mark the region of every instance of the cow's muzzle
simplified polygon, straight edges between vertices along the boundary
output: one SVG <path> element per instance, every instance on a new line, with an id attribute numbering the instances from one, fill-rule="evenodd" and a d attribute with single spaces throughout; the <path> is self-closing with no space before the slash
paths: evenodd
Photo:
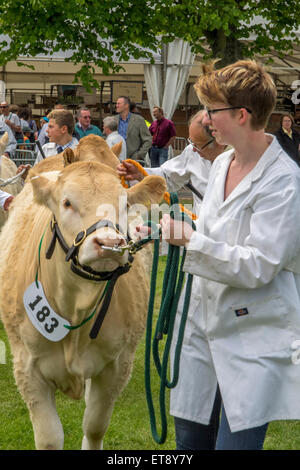
<path id="1" fill-rule="evenodd" d="M 81 265 L 78 260 L 78 252 L 81 245 L 87 237 L 98 229 L 104 227 L 109 227 L 113 229 L 118 233 L 122 233 L 118 224 L 114 225 L 111 221 L 104 219 L 97 222 L 88 228 L 78 233 L 75 238 L 71 247 L 68 246 L 60 230 L 57 222 L 54 218 L 51 222 L 52 238 L 49 246 L 46 252 L 46 258 L 51 259 L 56 243 L 57 239 L 66 255 L 65 261 L 71 261 L 71 268 L 73 272 L 87 279 L 100 282 L 104 280 L 109 280 L 117 270 L 127 272 L 131 265 L 133 258 L 129 252 L 128 262 L 124 265 L 111 272 L 100 272 L 93 270 L 90 266 Z M 106 247 L 102 246 L 102 248 L 115 250 L 119 253 L 119 249 L 123 249 L 122 247 Z M 129 240 L 123 235 L 127 242 L 124 246 L 124 249 L 128 246 Z"/>

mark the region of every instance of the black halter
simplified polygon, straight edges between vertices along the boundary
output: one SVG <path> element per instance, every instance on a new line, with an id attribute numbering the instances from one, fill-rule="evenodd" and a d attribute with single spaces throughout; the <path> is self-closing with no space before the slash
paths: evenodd
<path id="1" fill-rule="evenodd" d="M 78 253 L 80 245 L 82 244 L 86 237 L 101 227 L 110 227 L 120 233 L 120 228 L 117 223 L 116 226 L 109 220 L 103 219 L 94 224 L 87 229 L 82 231 L 77 234 L 71 247 L 68 246 L 63 236 L 55 219 L 51 221 L 52 238 L 49 246 L 46 252 L 46 258 L 49 259 L 52 257 L 57 239 L 66 255 L 65 261 L 67 262 L 71 260 L 71 270 L 76 274 L 86 279 L 101 282 L 112 278 L 113 273 L 123 270 L 126 265 L 117 268 L 111 272 L 101 272 L 95 271 L 91 268 L 89 266 L 81 265 L 78 260 Z M 129 261 L 130 263 L 133 259 L 130 254 L 129 256 Z"/>
<path id="2" fill-rule="evenodd" d="M 96 281 L 97 282 L 110 281 L 103 303 L 92 328 L 90 335 L 92 339 L 96 338 L 106 314 L 109 306 L 115 284 L 119 276 L 128 272 L 131 266 L 134 257 L 129 253 L 129 261 L 124 266 L 120 266 L 113 271 L 109 272 L 98 272 L 89 267 L 90 266 L 81 265 L 78 260 L 78 254 L 79 248 L 87 236 L 102 227 L 110 227 L 120 233 L 120 227 L 116 223 L 116 227 L 110 220 L 103 219 L 95 223 L 86 230 L 79 232 L 75 238 L 71 247 L 69 247 L 64 239 L 56 221 L 55 218 L 51 221 L 52 238 L 46 253 L 46 258 L 49 259 L 52 257 L 57 239 L 66 255 L 65 260 L 67 262 L 71 260 L 71 270 L 76 274 L 88 280 Z"/>

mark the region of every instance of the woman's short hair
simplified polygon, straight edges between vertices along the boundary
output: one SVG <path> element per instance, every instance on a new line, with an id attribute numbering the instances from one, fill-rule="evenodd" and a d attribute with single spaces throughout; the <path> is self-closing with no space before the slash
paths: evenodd
<path id="1" fill-rule="evenodd" d="M 264 70 L 263 66 L 253 60 L 241 60 L 220 69 L 213 68 L 217 60 L 203 66 L 203 73 L 198 80 L 194 87 L 201 103 L 205 106 L 209 107 L 214 103 L 219 102 L 224 103 L 224 106 L 234 106 L 251 109 L 251 125 L 252 129 L 257 130 L 265 128 L 271 114 L 275 107 L 277 94 L 276 87 L 271 76 Z"/>

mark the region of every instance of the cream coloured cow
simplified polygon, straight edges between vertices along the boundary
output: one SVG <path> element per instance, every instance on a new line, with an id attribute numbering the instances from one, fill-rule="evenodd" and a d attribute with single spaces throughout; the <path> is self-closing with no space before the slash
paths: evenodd
<path id="1" fill-rule="evenodd" d="M 13 161 L 5 156 L 3 154 L 7 146 L 9 138 L 6 131 L 0 139 L 0 189 L 6 192 L 15 196 L 21 191 L 23 186 L 20 178 L 14 183 L 3 185 L 3 183 L 16 175 L 17 171 L 17 167 Z M 4 224 L 8 216 L 8 212 L 1 208 L 0 209 L 0 229 Z"/>
<path id="2" fill-rule="evenodd" d="M 0 236 L 0 313 L 9 339 L 14 361 L 14 375 L 19 390 L 29 409 L 37 449 L 63 449 L 63 430 L 55 407 L 55 390 L 59 389 L 74 399 L 80 398 L 85 391 L 86 408 L 83 423 L 83 449 L 99 449 L 108 426 L 115 401 L 129 379 L 136 347 L 144 330 L 146 316 L 148 292 L 148 279 L 142 261 L 141 252 L 136 253 L 131 267 L 127 273 L 121 275 L 116 282 L 107 313 L 97 336 L 92 339 L 90 333 L 104 300 L 97 305 L 107 285 L 107 280 L 96 281 L 93 277 L 109 275 L 121 266 L 128 266 L 128 250 L 123 253 L 115 252 L 107 248 L 119 248 L 125 244 L 126 226 L 116 228 L 120 215 L 120 197 L 124 208 L 125 195 L 130 206 L 135 203 L 144 204 L 160 202 L 166 189 L 164 180 L 156 176 L 149 176 L 133 187 L 126 190 L 122 186 L 116 173 L 110 166 L 96 162 L 76 162 L 72 150 L 64 151 L 65 167 L 60 171 L 39 174 L 33 169 L 21 194 L 15 198 L 14 208 Z M 100 209 L 104 206 L 116 208 L 117 221 L 103 222 L 110 217 Z M 66 246 L 58 241 L 52 245 L 53 227 L 59 228 Z M 78 254 L 66 262 L 66 250 L 72 246 Z M 87 279 L 71 269 L 71 263 L 86 275 Z M 95 223 L 102 220 L 104 227 L 94 227 Z M 89 227 L 96 228 L 89 234 Z"/>

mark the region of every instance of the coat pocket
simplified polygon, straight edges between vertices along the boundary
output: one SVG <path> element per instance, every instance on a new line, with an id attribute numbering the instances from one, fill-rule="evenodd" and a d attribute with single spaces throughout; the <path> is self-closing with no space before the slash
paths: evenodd
<path id="1" fill-rule="evenodd" d="M 289 349 L 294 336 L 290 327 L 287 308 L 279 296 L 276 296 L 267 298 L 262 301 L 249 303 L 246 305 L 240 305 L 232 307 L 235 324 L 236 324 L 244 351 L 247 355 L 256 357 L 277 352 L 287 348 Z"/>

